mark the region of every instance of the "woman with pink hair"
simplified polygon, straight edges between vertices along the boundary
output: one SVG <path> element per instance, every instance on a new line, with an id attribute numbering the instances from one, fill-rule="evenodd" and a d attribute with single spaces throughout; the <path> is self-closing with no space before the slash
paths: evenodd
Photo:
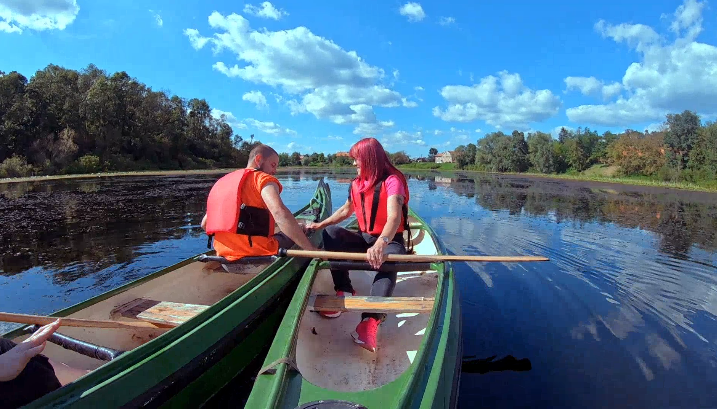
<path id="1" fill-rule="evenodd" d="M 329 251 L 366 252 L 368 262 L 372 268 L 378 269 L 386 259 L 387 254 L 403 254 L 407 253 L 402 232 L 408 229 L 407 217 L 409 192 L 405 176 L 391 164 L 387 154 L 381 144 L 374 138 L 365 138 L 353 145 L 349 152 L 357 169 L 357 176 L 350 184 L 348 198 L 345 204 L 324 221 L 307 225 L 311 229 L 324 229 L 323 236 L 324 248 Z M 379 324 L 385 320 L 386 314 L 362 313 L 361 320 L 353 334 L 354 341 L 369 351 L 375 352 L 377 347 L 376 338 Z M 370 295 L 385 297 L 391 296 L 395 287 L 397 272 L 377 272 L 373 282 Z M 332 270 L 331 271 L 337 296 L 345 296 L 356 295 L 347 270 Z M 336 225 L 352 215 L 356 214 L 360 232 L 350 231 Z M 340 312 L 321 311 L 321 315 L 328 318 L 340 317 Z"/>

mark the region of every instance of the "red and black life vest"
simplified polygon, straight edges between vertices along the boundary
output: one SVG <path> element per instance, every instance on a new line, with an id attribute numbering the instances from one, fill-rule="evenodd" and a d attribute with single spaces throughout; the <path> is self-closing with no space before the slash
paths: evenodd
<path id="1" fill-rule="evenodd" d="M 388 219 L 388 196 L 385 184 L 385 181 L 389 175 L 385 175 L 378 180 L 373 190 L 373 194 L 366 195 L 364 192 L 359 192 L 359 178 L 353 180 L 349 187 L 349 198 L 352 202 L 359 226 L 360 230 L 375 236 L 380 235 Z M 406 192 L 407 196 L 402 207 L 401 221 L 396 232 L 399 233 L 409 230 L 408 219 L 408 192 Z"/>
<path id="2" fill-rule="evenodd" d="M 270 211 L 266 208 L 249 206 L 242 202 L 241 192 L 250 175 L 259 169 L 246 168 L 234 171 L 220 178 L 213 186 L 208 196 L 207 205 L 206 233 L 211 237 L 217 232 L 225 232 L 239 235 L 248 236 L 249 245 L 252 245 L 251 236 L 258 236 L 267 238 L 273 235 L 275 228 L 275 221 Z"/>

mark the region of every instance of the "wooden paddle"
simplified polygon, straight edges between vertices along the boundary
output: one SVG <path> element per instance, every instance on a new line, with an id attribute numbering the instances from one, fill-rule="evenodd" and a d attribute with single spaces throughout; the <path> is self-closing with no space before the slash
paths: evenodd
<path id="1" fill-rule="evenodd" d="M 152 329 L 165 328 L 154 324 L 146 322 L 125 322 L 106 320 L 93 320 L 72 318 L 54 317 L 20 314 L 0 312 L 0 321 L 27 324 L 47 325 L 55 321 L 60 318 L 60 326 L 81 327 L 108 328 L 134 329 L 141 328 Z"/>
<path id="2" fill-rule="evenodd" d="M 431 255 L 409 254 L 388 254 L 385 261 L 418 262 L 466 261 L 473 262 L 519 262 L 542 261 L 549 261 L 548 258 L 540 256 L 478 256 L 456 255 Z M 286 250 L 280 249 L 279 256 L 297 257 L 310 258 L 367 261 L 367 257 L 366 253 L 341 252 L 331 251 Z"/>

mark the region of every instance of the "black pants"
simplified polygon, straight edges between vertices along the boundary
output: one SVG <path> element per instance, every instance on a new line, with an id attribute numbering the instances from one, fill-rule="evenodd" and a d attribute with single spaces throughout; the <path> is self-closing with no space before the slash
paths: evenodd
<path id="1" fill-rule="evenodd" d="M 379 239 L 367 233 L 350 231 L 340 226 L 332 225 L 324 229 L 323 236 L 324 248 L 328 251 L 365 252 Z M 391 297 L 396 284 L 397 272 L 377 272 L 372 285 L 370 296 Z M 338 270 L 332 269 L 331 272 L 334 284 L 335 291 L 353 292 L 348 270 Z M 407 254 L 402 233 L 397 233 L 385 249 L 386 254 Z M 386 314 L 382 313 L 362 313 L 362 319 L 369 317 L 375 318 L 381 321 L 385 320 Z"/>
<path id="2" fill-rule="evenodd" d="M 19 376 L 9 381 L 0 382 L 0 408 L 14 408 L 23 406 L 61 387 L 61 384 L 56 376 L 52 366 L 44 355 L 40 354 L 32 357 Z M 17 345 L 10 339 L 0 338 L 0 354 L 5 353 Z"/>

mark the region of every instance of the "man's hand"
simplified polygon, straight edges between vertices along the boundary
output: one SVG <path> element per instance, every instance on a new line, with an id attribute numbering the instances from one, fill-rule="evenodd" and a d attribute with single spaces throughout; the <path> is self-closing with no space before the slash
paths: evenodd
<path id="1" fill-rule="evenodd" d="M 387 258 L 387 254 L 385 254 L 385 249 L 388 245 L 381 238 L 375 242 L 375 244 L 368 249 L 367 254 L 367 260 L 370 266 L 375 269 L 379 268 Z"/>
<path id="2" fill-rule="evenodd" d="M 0 382 L 9 381 L 17 377 L 24 369 L 32 357 L 36 356 L 44 350 L 47 339 L 60 327 L 60 321 L 59 319 L 52 323 L 41 327 L 25 340 L 0 356 Z"/>

